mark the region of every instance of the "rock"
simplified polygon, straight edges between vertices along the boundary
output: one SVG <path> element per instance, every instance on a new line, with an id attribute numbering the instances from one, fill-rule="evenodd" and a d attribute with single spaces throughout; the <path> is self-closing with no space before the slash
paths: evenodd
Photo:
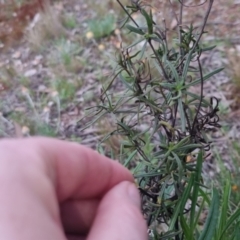
<path id="1" fill-rule="evenodd" d="M 76 5 L 75 4 L 74 9 L 76 12 L 80 12 L 80 9 L 81 11 L 80 5 Z"/>
<path id="2" fill-rule="evenodd" d="M 4 62 L 0 62 L 0 68 L 4 66 L 6 64 Z"/>
<path id="3" fill-rule="evenodd" d="M 54 104 L 54 102 L 53 101 L 49 101 L 47 105 L 50 109 Z"/>
<path id="4" fill-rule="evenodd" d="M 49 93 L 50 91 L 46 86 L 42 84 L 43 85 L 39 85 L 38 88 L 38 92 L 43 93 Z"/>
<path id="5" fill-rule="evenodd" d="M 240 45 L 236 45 L 237 54 L 240 55 Z"/>
<path id="6" fill-rule="evenodd" d="M 170 28 L 172 30 L 176 28 L 178 24 L 176 19 L 174 18 L 171 23 Z"/>
<path id="7" fill-rule="evenodd" d="M 12 56 L 13 59 L 19 59 L 21 56 L 21 52 L 17 51 L 18 52 L 15 52 Z"/>
<path id="8" fill-rule="evenodd" d="M 16 69 L 18 69 L 18 71 L 22 71 L 23 70 L 22 61 L 20 60 L 17 60 L 13 61 L 13 64 Z"/>
<path id="9" fill-rule="evenodd" d="M 37 73 L 37 70 L 35 69 L 31 69 L 27 71 L 24 73 L 25 78 L 26 77 L 30 77 L 33 76 Z"/>
<path id="10" fill-rule="evenodd" d="M 29 134 L 30 133 L 30 129 L 26 126 L 23 126 L 21 130 L 22 134 L 25 136 Z"/>
<path id="11" fill-rule="evenodd" d="M 36 56 L 32 63 L 33 66 L 35 66 L 39 65 L 43 57 L 41 55 L 37 55 L 39 56 Z"/>
<path id="12" fill-rule="evenodd" d="M 22 113 L 26 111 L 26 109 L 24 107 L 20 106 L 19 106 L 15 108 L 14 109 L 15 112 L 19 112 Z"/>

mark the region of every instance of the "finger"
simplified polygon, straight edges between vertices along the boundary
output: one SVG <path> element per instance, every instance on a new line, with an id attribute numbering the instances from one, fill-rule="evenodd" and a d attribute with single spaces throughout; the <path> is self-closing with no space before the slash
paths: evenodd
<path id="1" fill-rule="evenodd" d="M 147 240 L 147 227 L 142 215 L 140 211 L 140 198 L 136 188 L 132 183 L 126 182 L 122 182 L 109 191 L 104 197 L 100 203 L 95 220 L 88 236 L 87 240 L 96 240 L 94 239 L 102 240 L 111 239 L 126 240 L 124 239 L 133 240 Z"/>
<path id="2" fill-rule="evenodd" d="M 66 239 L 71 240 L 84 240 L 87 238 L 85 237 L 78 236 L 72 235 L 70 235 L 66 237 L 68 238 Z"/>
<path id="3" fill-rule="evenodd" d="M 86 235 L 89 229 L 93 222 L 100 200 L 96 199 L 92 199 L 90 200 L 71 200 L 67 201 L 62 204 L 61 204 L 60 208 L 62 223 L 65 230 L 66 234 L 71 234 Z"/>
<path id="4" fill-rule="evenodd" d="M 28 138 L 20 141 L 18 140 L 1 141 L 1 147 L 9 152 L 14 152 L 14 156 L 20 157 L 26 162 L 25 165 L 30 163 L 30 161 L 40 161 L 44 163 L 44 168 L 47 176 L 55 187 L 56 193 L 59 201 L 62 202 L 69 199 L 100 198 L 111 188 L 120 182 L 125 180 L 130 181 L 134 181 L 131 173 L 117 162 L 99 154 L 93 150 L 75 143 L 71 143 L 63 141 L 40 137 L 42 138 Z M 27 153 L 22 150 L 27 148 Z"/>

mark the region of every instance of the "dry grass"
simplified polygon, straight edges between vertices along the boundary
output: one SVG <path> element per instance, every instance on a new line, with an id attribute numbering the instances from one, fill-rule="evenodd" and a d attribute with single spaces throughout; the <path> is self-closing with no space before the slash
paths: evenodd
<path id="1" fill-rule="evenodd" d="M 29 1 L 25 0 L 20 2 L 18 1 L 10 0 L 12 1 L 4 1 L 0 3 L 0 38 L 2 45 L 3 43 L 4 48 L 7 48 L 17 41 L 23 36 L 24 30 L 29 21 L 32 19 L 39 10 L 44 10 L 44 4 L 49 1 L 47 0 L 35 0 Z"/>
<path id="2" fill-rule="evenodd" d="M 230 77 L 232 80 L 232 86 L 230 87 L 230 91 L 229 95 L 233 100 L 233 104 L 232 102 L 231 106 L 233 110 L 239 109 L 240 103 L 240 69 L 239 65 L 240 59 L 240 53 L 237 49 L 233 48 L 231 48 L 227 53 L 228 63 L 228 67 L 227 67 Z"/>
<path id="3" fill-rule="evenodd" d="M 36 14 L 33 20 L 26 30 L 25 36 L 30 45 L 34 49 L 38 49 L 42 47 L 45 41 L 51 39 L 60 38 L 66 35 L 66 32 L 63 26 L 62 20 L 61 17 L 61 7 L 58 12 L 57 10 L 48 3 L 49 4 L 45 4 L 45 10 L 40 12 Z"/>
<path id="4" fill-rule="evenodd" d="M 108 10 L 115 12 L 117 16 L 123 16 L 123 11 L 122 9 L 116 0 L 106 0 L 101 2 L 101 5 L 100 3 L 94 0 L 89 0 L 88 3 L 89 7 L 95 12 L 96 16 L 97 17 L 101 17 L 105 15 Z M 121 2 L 124 6 L 129 5 L 130 0 L 121 0 Z"/>

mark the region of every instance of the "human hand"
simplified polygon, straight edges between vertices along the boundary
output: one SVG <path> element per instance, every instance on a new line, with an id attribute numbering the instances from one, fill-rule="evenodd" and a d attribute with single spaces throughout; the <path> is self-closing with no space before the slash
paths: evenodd
<path id="1" fill-rule="evenodd" d="M 11 240 L 76 240 L 80 239 L 95 240 L 147 240 L 147 227 L 140 211 L 140 201 L 137 190 L 133 183 L 133 178 L 130 172 L 118 163 L 103 156 L 92 150 L 78 144 L 45 138 L 30 138 L 19 140 L 0 140 L 0 239 Z"/>

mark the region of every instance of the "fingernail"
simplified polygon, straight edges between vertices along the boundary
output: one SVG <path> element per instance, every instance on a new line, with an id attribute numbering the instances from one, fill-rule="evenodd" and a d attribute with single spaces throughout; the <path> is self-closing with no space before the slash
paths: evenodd
<path id="1" fill-rule="evenodd" d="M 128 193 L 129 197 L 133 203 L 139 207 L 140 207 L 141 202 L 140 197 L 140 195 L 135 185 L 136 184 L 130 183 L 128 186 Z"/>

